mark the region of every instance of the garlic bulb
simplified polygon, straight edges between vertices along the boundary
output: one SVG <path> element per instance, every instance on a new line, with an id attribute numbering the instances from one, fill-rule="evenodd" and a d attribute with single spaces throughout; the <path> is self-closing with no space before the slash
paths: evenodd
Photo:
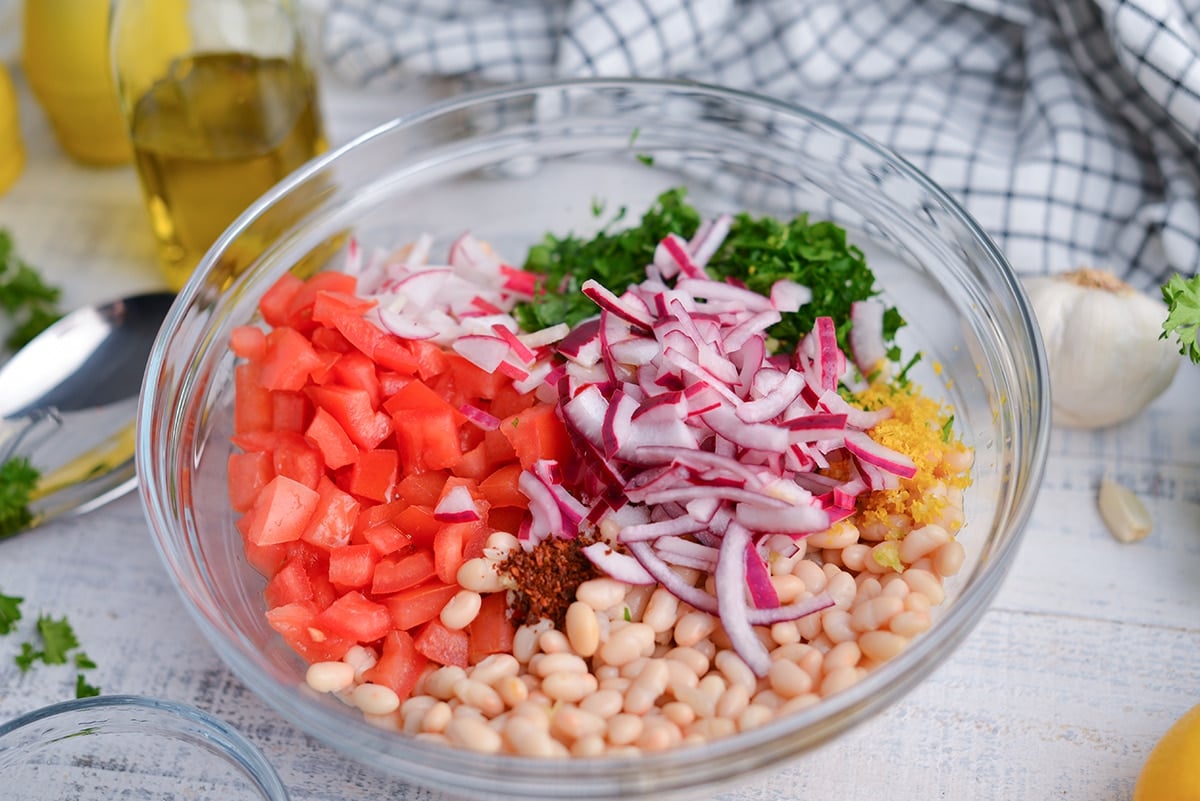
<path id="1" fill-rule="evenodd" d="M 1044 340 L 1049 365 L 1054 421 L 1064 426 L 1090 428 L 1109 426 L 1132 418 L 1171 384 L 1180 360 L 1176 347 L 1159 337 L 1168 308 L 1160 301 L 1139 292 L 1107 272 L 1085 268 L 1061 275 L 1029 278 L 1024 281 Z"/>

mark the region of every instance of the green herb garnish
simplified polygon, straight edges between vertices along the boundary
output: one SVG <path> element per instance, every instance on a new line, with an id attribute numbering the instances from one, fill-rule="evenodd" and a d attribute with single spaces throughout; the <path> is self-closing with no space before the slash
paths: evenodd
<path id="1" fill-rule="evenodd" d="M 1162 296 L 1169 309 L 1169 314 L 1163 324 L 1163 330 L 1160 337 L 1164 339 L 1171 335 L 1175 335 L 1180 347 L 1180 353 L 1189 357 L 1193 363 L 1200 364 L 1200 343 L 1197 338 L 1200 333 L 1200 274 L 1186 280 L 1180 275 L 1176 274 L 1162 288 Z"/>
<path id="2" fill-rule="evenodd" d="M 25 600 L 21 597 L 9 596 L 0 593 L 0 635 L 8 634 L 12 632 L 16 623 L 23 617 L 20 608 L 20 604 Z"/>
<path id="3" fill-rule="evenodd" d="M 954 419 L 954 415 L 952 413 L 943 425 L 942 428 L 942 439 L 944 443 L 948 443 L 951 441 Z"/>
<path id="4" fill-rule="evenodd" d="M 16 255 L 11 236 L 6 230 L 0 230 L 0 307 L 14 323 L 15 327 L 4 343 L 10 349 L 17 351 L 59 318 L 62 314 L 56 306 L 61 294 L 60 289 L 46 284 L 36 270 Z"/>
<path id="5" fill-rule="evenodd" d="M 729 234 L 707 266 L 710 276 L 743 282 L 749 288 L 767 296 L 775 281 L 787 279 L 810 287 L 814 298 L 796 313 L 786 314 L 768 333 L 777 351 L 791 351 L 813 327 L 817 317 L 826 315 L 843 322 L 837 331 L 840 346 L 847 350 L 850 304 L 876 295 L 875 279 L 859 249 L 846 241 L 846 231 L 832 222 L 810 222 L 806 214 L 786 223 L 743 213 L 734 218 Z M 579 289 L 589 277 L 618 292 L 645 279 L 645 266 L 652 262 L 657 245 L 670 232 L 690 240 L 700 225 L 700 213 L 685 201 L 686 190 L 677 187 L 659 196 L 638 225 L 614 232 L 612 228 L 620 214 L 591 239 L 549 234 L 530 250 L 523 268 L 544 277 L 533 300 L 519 304 L 513 312 L 522 329 L 530 332 L 563 322 L 573 326 L 597 313 L 596 307 Z M 897 310 L 889 307 L 884 314 L 884 339 L 891 345 L 888 355 L 894 362 L 900 358 L 893 338 L 904 322 Z"/>
<path id="6" fill-rule="evenodd" d="M 0 538 L 11 536 L 23 530 L 32 522 L 33 517 L 29 507 L 30 498 L 39 478 L 39 471 L 31 465 L 27 458 L 19 457 L 11 459 L 0 466 Z"/>
<path id="7" fill-rule="evenodd" d="M 76 675 L 76 683 L 75 690 L 76 698 L 84 698 L 98 696 L 101 692 L 99 687 L 89 684 L 85 679 L 84 675 L 80 673 Z"/>

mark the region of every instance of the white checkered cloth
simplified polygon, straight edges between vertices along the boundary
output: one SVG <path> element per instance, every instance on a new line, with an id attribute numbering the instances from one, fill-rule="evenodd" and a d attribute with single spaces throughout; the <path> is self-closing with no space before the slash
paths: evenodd
<path id="1" fill-rule="evenodd" d="M 433 0 L 331 0 L 322 32 L 322 50 L 334 73 L 355 84 L 386 89 L 431 74 L 497 84 L 582 76 L 678 77 L 757 91 L 814 107 L 901 153 L 959 199 L 990 233 L 1021 273 L 1053 272 L 1086 265 L 1106 267 L 1149 292 L 1173 271 L 1195 273 L 1200 267 L 1200 0 Z"/>

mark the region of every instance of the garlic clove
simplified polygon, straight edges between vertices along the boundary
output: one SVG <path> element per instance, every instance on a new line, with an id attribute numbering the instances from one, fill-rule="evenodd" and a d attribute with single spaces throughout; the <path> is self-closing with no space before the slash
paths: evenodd
<path id="1" fill-rule="evenodd" d="M 1059 275 L 1027 278 L 1024 283 L 1042 335 L 1048 362 L 1055 424 L 1072 427 L 1095 428 L 1113 425 L 1132 418 L 1169 386 L 1181 360 L 1176 350 L 1159 336 L 1167 311 L 1162 301 L 1139 292 L 1107 272 L 1086 268 Z"/>
<path id="2" fill-rule="evenodd" d="M 1098 496 L 1098 503 L 1101 516 L 1112 535 L 1118 540 L 1125 543 L 1140 541 L 1150 533 L 1152 522 L 1149 512 L 1141 500 L 1133 491 L 1114 480 L 1106 473 L 1101 480 Z"/>

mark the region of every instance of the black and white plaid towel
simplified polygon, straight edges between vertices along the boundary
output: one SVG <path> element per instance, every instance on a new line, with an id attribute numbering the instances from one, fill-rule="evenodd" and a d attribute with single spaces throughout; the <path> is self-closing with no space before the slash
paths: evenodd
<path id="1" fill-rule="evenodd" d="M 1019 272 L 1053 272 L 1084 265 L 1105 266 L 1147 290 L 1176 270 L 1194 274 L 1200 267 L 1200 0 L 331 0 L 321 43 L 330 68 L 352 83 L 382 88 L 399 86 L 415 77 L 434 75 L 500 84 L 558 77 L 627 76 L 680 77 L 757 91 L 815 107 L 900 152 L 957 197 L 995 238 Z"/>

